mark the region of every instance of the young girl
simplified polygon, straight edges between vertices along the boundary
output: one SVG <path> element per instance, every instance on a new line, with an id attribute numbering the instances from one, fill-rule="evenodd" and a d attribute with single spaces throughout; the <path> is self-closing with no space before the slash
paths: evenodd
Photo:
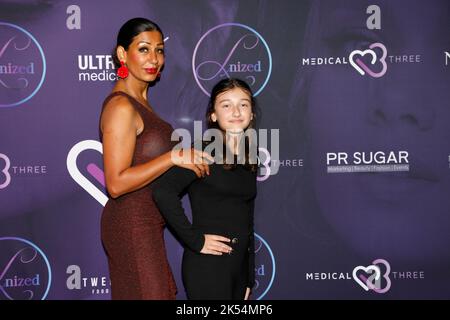
<path id="1" fill-rule="evenodd" d="M 256 164 L 252 164 L 249 153 L 241 151 L 245 131 L 253 126 L 254 114 L 254 99 L 250 88 L 244 81 L 237 79 L 223 79 L 213 88 L 207 112 L 208 127 L 218 129 L 223 137 L 223 148 L 232 153 L 231 159 L 225 159 L 225 163 L 216 155 L 214 164 L 210 165 L 210 175 L 200 179 L 191 171 L 176 166 L 155 182 L 153 186 L 153 197 L 163 216 L 185 245 L 182 266 L 182 276 L 188 299 L 247 299 L 254 284 L 254 254 L 253 215 L 254 201 L 256 194 Z M 205 240 L 209 234 L 220 235 L 232 240 L 226 243 L 233 248 L 228 254 L 221 252 L 213 245 L 209 245 Z M 181 196 L 185 190 L 188 192 L 192 210 L 192 225 L 188 220 L 181 204 Z M 243 160 L 238 164 L 237 159 Z"/>

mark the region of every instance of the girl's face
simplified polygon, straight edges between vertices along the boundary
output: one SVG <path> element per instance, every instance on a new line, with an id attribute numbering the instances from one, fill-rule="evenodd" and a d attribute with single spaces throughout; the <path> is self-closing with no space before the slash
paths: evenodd
<path id="1" fill-rule="evenodd" d="M 236 87 L 220 94 L 216 97 L 214 105 L 214 111 L 211 115 L 211 120 L 214 122 L 218 122 L 219 127 L 226 132 L 235 133 L 243 132 L 249 126 L 250 122 L 253 118 L 251 99 L 249 93 L 242 89 Z"/>
<path id="2" fill-rule="evenodd" d="M 148 82 L 156 80 L 158 73 L 164 64 L 164 43 L 161 34 L 157 31 L 146 31 L 141 33 L 134 38 L 127 51 L 122 50 L 123 59 L 128 67 L 130 75 L 140 80 Z M 119 52 L 119 57 L 121 57 Z"/>

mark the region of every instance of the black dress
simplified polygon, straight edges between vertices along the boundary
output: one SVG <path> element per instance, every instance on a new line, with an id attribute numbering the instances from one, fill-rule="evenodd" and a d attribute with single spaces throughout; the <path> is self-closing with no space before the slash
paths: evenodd
<path id="1" fill-rule="evenodd" d="M 193 171 L 178 167 L 172 168 L 153 183 L 153 197 L 163 216 L 185 246 L 182 264 L 182 276 L 188 299 L 244 299 L 246 288 L 253 287 L 255 278 L 253 215 L 256 192 L 256 174 L 240 165 L 234 169 L 226 170 L 223 165 L 213 164 L 210 167 L 210 175 L 203 178 L 198 178 Z M 199 253 L 204 244 L 204 234 L 216 234 L 233 239 L 229 245 L 234 249 L 232 253 L 219 256 Z M 181 203 L 181 197 L 186 191 L 189 195 L 192 212 L 192 225 L 186 216 Z"/>

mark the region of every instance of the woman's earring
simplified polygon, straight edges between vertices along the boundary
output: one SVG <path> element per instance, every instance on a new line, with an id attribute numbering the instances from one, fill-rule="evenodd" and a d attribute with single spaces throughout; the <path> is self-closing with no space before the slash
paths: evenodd
<path id="1" fill-rule="evenodd" d="M 117 72 L 117 76 L 123 79 L 125 79 L 128 75 L 128 68 L 124 65 L 124 61 L 120 61 L 121 65 L 118 69 Z"/>

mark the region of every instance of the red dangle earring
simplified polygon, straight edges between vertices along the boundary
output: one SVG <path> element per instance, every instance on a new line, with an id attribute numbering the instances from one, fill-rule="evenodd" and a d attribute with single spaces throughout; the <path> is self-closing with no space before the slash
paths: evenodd
<path id="1" fill-rule="evenodd" d="M 117 69 L 117 76 L 123 79 L 125 79 L 128 75 L 128 68 L 124 65 L 124 61 L 120 61 L 121 66 Z"/>
<path id="2" fill-rule="evenodd" d="M 157 74 L 157 78 L 160 79 L 161 75 L 161 72 L 158 72 Z"/>

